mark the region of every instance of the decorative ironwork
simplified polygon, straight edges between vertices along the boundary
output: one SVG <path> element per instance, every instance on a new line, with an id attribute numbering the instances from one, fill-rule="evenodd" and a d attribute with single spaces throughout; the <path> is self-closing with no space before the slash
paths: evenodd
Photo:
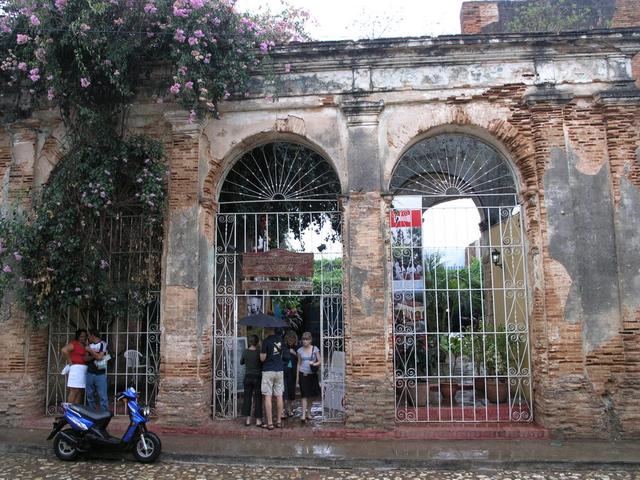
<path id="1" fill-rule="evenodd" d="M 276 142 L 257 147 L 243 155 L 228 173 L 219 196 L 220 213 L 216 214 L 215 269 L 214 283 L 213 394 L 212 415 L 217 418 L 236 418 L 238 411 L 238 392 L 242 390 L 242 376 L 238 365 L 242 347 L 238 335 L 238 318 L 256 311 L 279 307 L 279 303 L 289 302 L 298 303 L 305 311 L 305 316 L 315 316 L 320 327 L 320 343 L 323 347 L 323 413 L 325 421 L 336 420 L 341 414 L 327 404 L 326 396 L 343 388 L 344 378 L 334 375 L 327 377 L 329 369 L 336 366 L 334 353 L 342 349 L 342 270 L 341 215 L 338 211 L 337 197 L 341 192 L 339 179 L 330 164 L 310 148 L 292 143 Z M 282 255 L 267 253 L 278 249 L 294 253 L 296 266 L 289 265 L 286 269 L 269 267 L 256 270 L 256 264 L 246 268 L 243 288 L 243 263 L 253 257 L 276 256 L 282 262 Z M 300 252 L 312 255 L 302 265 Z M 292 327 L 298 330 L 303 326 L 296 320 L 292 320 Z"/>
<path id="2" fill-rule="evenodd" d="M 137 215 L 120 215 L 110 219 L 105 234 L 109 240 L 109 253 L 110 275 L 126 288 L 126 280 L 132 276 L 143 276 L 149 281 L 149 290 L 146 295 L 146 306 L 142 308 L 136 307 L 140 302 L 129 299 L 126 315 L 118 318 L 101 318 L 97 312 L 69 309 L 67 315 L 54 321 L 49 327 L 47 380 L 46 415 L 54 415 L 62 413 L 61 404 L 67 400 L 65 376 L 61 375 L 65 362 L 59 350 L 73 338 L 76 328 L 96 328 L 101 332 L 103 340 L 107 341 L 111 357 L 107 370 L 109 400 L 116 414 L 126 414 L 115 401 L 115 394 L 128 386 L 133 386 L 138 390 L 141 400 L 147 405 L 154 407 L 159 381 L 160 347 L 160 305 L 158 289 L 162 246 L 150 240 L 158 237 L 156 230 L 152 235 L 148 228 L 162 228 L 157 224 L 149 223 L 147 218 Z"/>
<path id="3" fill-rule="evenodd" d="M 400 162 L 391 186 L 396 195 L 391 213 L 394 370 L 396 393 L 396 420 L 403 422 L 526 422 L 533 420 L 531 374 L 529 349 L 526 255 L 523 223 L 515 193 L 515 180 L 505 160 L 492 148 L 476 139 L 454 134 L 429 139 L 414 146 Z"/>
<path id="4" fill-rule="evenodd" d="M 429 138 L 418 143 L 409 149 L 402 158 L 394 171 L 390 185 L 390 191 L 395 195 L 418 195 L 426 197 L 432 196 L 446 198 L 472 196 L 504 196 L 507 203 L 511 203 L 511 199 L 516 192 L 513 172 L 504 158 L 496 149 L 477 138 L 461 134 L 446 134 Z M 491 205 L 500 205 L 500 200 L 493 199 Z"/>
<path id="5" fill-rule="evenodd" d="M 334 210 L 336 197 L 341 191 L 339 180 L 335 172 L 328 162 L 310 148 L 296 144 L 281 142 L 276 142 L 257 147 L 243 155 L 234 165 L 227 175 L 219 197 L 220 211 L 251 212 L 281 210 L 285 211 Z"/>
<path id="6" fill-rule="evenodd" d="M 298 299 L 306 314 L 315 317 L 320 327 L 320 343 L 323 349 L 323 421 L 335 421 L 342 418 L 343 412 L 337 405 L 341 404 L 344 387 L 344 369 L 338 357 L 344 358 L 344 348 L 342 322 L 342 265 L 341 214 L 335 211 L 312 211 L 308 212 L 223 213 L 216 215 L 216 252 L 214 285 L 215 299 L 214 303 L 213 374 L 213 417 L 223 419 L 235 418 L 238 414 L 238 394 L 242 389 L 242 377 L 238 363 L 241 354 L 237 320 L 250 312 L 252 308 L 266 310 L 284 299 Z M 312 289 L 291 290 L 292 283 L 279 282 L 277 277 L 261 277 L 261 283 L 284 287 L 277 290 L 245 290 L 241 288 L 243 260 L 248 252 L 267 251 L 277 247 L 292 252 L 313 254 Z"/>

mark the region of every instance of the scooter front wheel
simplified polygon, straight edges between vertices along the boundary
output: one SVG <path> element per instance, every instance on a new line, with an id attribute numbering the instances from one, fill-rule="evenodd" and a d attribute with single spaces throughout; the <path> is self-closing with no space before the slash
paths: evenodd
<path id="1" fill-rule="evenodd" d="M 70 430 L 64 430 L 56 435 L 53 442 L 53 447 L 55 455 L 61 460 L 66 461 L 72 461 L 76 459 L 79 455 L 79 450 L 62 434 L 69 435 Z"/>
<path id="2" fill-rule="evenodd" d="M 133 451 L 133 455 L 136 460 L 143 463 L 152 463 L 157 459 L 161 452 L 161 443 L 159 437 L 151 431 L 146 431 L 141 433 L 136 442 Z"/>

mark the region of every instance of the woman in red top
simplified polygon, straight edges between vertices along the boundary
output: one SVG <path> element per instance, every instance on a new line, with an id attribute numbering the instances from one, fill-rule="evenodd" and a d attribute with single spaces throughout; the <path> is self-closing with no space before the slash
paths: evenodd
<path id="1" fill-rule="evenodd" d="M 68 403 L 82 403 L 82 398 L 85 387 L 87 368 L 85 358 L 86 354 L 87 332 L 85 329 L 78 329 L 75 333 L 75 339 L 70 342 L 61 349 L 62 354 L 67 358 L 67 361 L 71 363 L 68 374 L 67 385 L 69 390 L 68 399 Z"/>

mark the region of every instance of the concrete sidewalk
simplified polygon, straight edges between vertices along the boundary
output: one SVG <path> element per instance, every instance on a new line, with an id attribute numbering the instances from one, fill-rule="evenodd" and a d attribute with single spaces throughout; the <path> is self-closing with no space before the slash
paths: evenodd
<path id="1" fill-rule="evenodd" d="M 503 440 L 499 439 L 469 440 L 343 439 L 314 438 L 313 430 L 304 438 L 287 438 L 287 429 L 266 433 L 273 434 L 254 436 L 251 428 L 244 435 L 171 434 L 159 431 L 163 444 L 162 460 L 211 463 L 350 468 L 374 468 L 379 467 L 412 468 L 465 469 L 482 467 L 523 468 L 558 467 L 562 468 L 625 467 L 640 468 L 640 441 L 609 442 L 585 440 L 560 441 L 544 439 Z M 50 430 L 36 428 L 1 428 L 0 433 L 0 453 L 26 453 L 53 456 L 52 443 L 45 440 Z M 131 454 L 122 454 L 122 458 L 131 459 Z M 112 433 L 116 434 L 119 428 L 114 428 Z"/>

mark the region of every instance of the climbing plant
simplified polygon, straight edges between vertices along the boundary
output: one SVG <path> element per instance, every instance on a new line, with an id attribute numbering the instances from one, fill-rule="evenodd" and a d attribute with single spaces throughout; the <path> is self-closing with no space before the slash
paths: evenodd
<path id="1" fill-rule="evenodd" d="M 147 240 L 161 242 L 167 168 L 161 144 L 147 137 L 130 135 L 126 130 L 128 107 L 142 90 L 158 102 L 176 102 L 189 112 L 191 122 L 199 117 L 218 115 L 218 104 L 228 97 L 248 95 L 247 84 L 254 69 L 269 62 L 269 53 L 277 43 L 303 39 L 306 12 L 288 7 L 279 13 L 240 14 L 232 0 L 0 0 L 0 102 L 10 107 L 0 109 L 0 116 L 6 123 L 30 115 L 36 108 L 59 111 L 67 132 L 58 163 L 48 182 L 34 198 L 32 211 L 14 216 L 4 215 L 0 224 L 0 299 L 8 285 L 17 285 L 30 323 L 41 327 L 70 307 L 97 309 L 103 317 L 123 314 L 132 302 L 143 306 L 147 300 L 143 294 L 155 265 L 144 265 L 124 280 L 115 275 L 107 257 L 110 220 L 126 214 L 143 215 Z"/>

